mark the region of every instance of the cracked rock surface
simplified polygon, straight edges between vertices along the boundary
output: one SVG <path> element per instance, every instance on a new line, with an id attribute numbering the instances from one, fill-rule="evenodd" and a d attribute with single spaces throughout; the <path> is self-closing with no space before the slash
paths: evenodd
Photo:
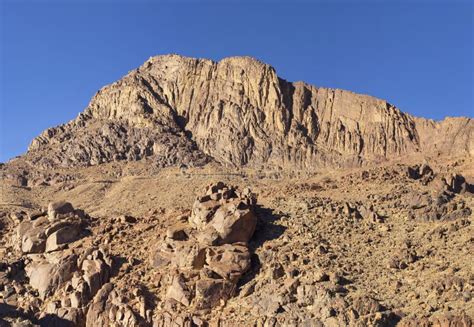
<path id="1" fill-rule="evenodd" d="M 342 90 L 317 87 L 301 82 L 292 83 L 278 77 L 274 68 L 251 57 L 230 57 L 217 62 L 174 55 L 154 56 L 118 81 L 99 90 L 85 110 L 71 122 L 45 131 L 31 142 L 27 157 L 30 163 L 44 167 L 59 166 L 63 167 L 97 165 L 105 162 L 142 160 L 148 158 L 160 167 L 177 165 L 200 166 L 211 160 L 233 167 L 266 165 L 274 167 L 293 167 L 309 169 L 360 165 L 420 153 L 427 155 L 474 155 L 474 121 L 468 118 L 447 118 L 440 122 L 410 116 L 383 100 Z M 26 180 L 13 174 L 10 178 L 21 184 Z"/>

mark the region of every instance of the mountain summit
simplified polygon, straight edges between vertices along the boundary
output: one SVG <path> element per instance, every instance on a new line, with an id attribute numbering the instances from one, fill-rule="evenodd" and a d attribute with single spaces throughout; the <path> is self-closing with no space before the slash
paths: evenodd
<path id="1" fill-rule="evenodd" d="M 448 118 L 440 122 L 409 116 L 384 100 L 343 90 L 316 87 L 302 82 L 292 83 L 278 77 L 274 68 L 251 57 L 230 57 L 217 62 L 174 55 L 150 57 L 142 66 L 97 92 L 84 112 L 71 122 L 45 131 L 30 144 L 27 157 L 33 163 L 44 167 L 59 166 L 85 166 L 120 160 L 139 160 L 150 156 L 163 166 L 179 164 L 200 165 L 212 160 L 225 165 L 240 166 L 270 165 L 280 167 L 318 168 L 324 166 L 335 167 L 357 165 L 419 153 L 425 156 L 474 155 L 473 120 L 468 118 Z"/>

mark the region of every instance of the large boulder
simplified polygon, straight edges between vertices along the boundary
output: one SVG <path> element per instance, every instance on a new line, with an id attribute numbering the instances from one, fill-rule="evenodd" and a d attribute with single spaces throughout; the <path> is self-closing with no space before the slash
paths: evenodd
<path id="1" fill-rule="evenodd" d="M 59 201 L 61 202 L 52 202 L 48 204 L 48 217 L 50 221 L 52 221 L 56 220 L 56 218 L 70 214 L 74 214 L 74 209 L 71 203 L 63 201 Z"/>
<path id="2" fill-rule="evenodd" d="M 222 278 L 236 283 L 240 278 L 250 267 L 250 253 L 247 247 L 243 244 L 226 244 L 221 246 L 216 246 L 207 248 L 206 255 L 206 264 L 205 266 Z"/>
<path id="3" fill-rule="evenodd" d="M 62 283 L 66 282 L 72 278 L 73 272 L 77 270 L 77 256 L 72 254 L 72 255 L 63 256 L 59 254 L 48 259 L 36 261 L 26 266 L 26 273 L 29 278 L 29 282 L 32 287 L 38 291 L 40 297 L 44 299 L 48 295 L 53 294 Z"/>
<path id="4" fill-rule="evenodd" d="M 64 202 L 58 203 L 50 203 L 48 211 L 48 216 L 41 216 L 33 220 L 26 220 L 21 222 L 17 228 L 17 237 L 21 251 L 26 254 L 35 253 L 51 252 L 61 249 L 66 245 L 79 239 L 84 234 L 87 221 L 82 210 L 75 210 L 70 203 Z"/>
<path id="5" fill-rule="evenodd" d="M 228 244 L 238 242 L 248 242 L 252 236 L 255 230 L 257 222 L 257 218 L 254 211 L 256 200 L 255 195 L 247 188 L 241 192 L 220 182 L 208 186 L 205 196 L 197 198 L 194 204 L 190 220 L 191 225 L 198 229 L 201 233 L 201 240 L 205 240 L 209 243 L 214 244 Z"/>
<path id="6" fill-rule="evenodd" d="M 115 285 L 111 283 L 107 283 L 100 289 L 94 298 L 87 312 L 86 321 L 86 327 L 96 327 L 119 326 L 128 327 L 139 326 L 139 322 L 131 307 L 121 301 L 122 297 L 118 291 L 114 290 Z"/>
<path id="7" fill-rule="evenodd" d="M 162 276 L 166 276 L 162 282 L 166 287 L 166 293 L 162 295 L 166 301 L 168 309 L 177 310 L 177 306 L 193 307 L 198 310 L 209 309 L 224 303 L 233 296 L 239 280 L 249 269 L 251 264 L 251 255 L 247 244 L 255 230 L 257 219 L 255 214 L 256 196 L 247 188 L 242 191 L 220 182 L 207 187 L 205 195 L 197 198 L 193 206 L 192 212 L 187 224 L 185 219 L 169 227 L 164 242 L 160 242 L 151 257 L 152 266 L 161 270 Z"/>

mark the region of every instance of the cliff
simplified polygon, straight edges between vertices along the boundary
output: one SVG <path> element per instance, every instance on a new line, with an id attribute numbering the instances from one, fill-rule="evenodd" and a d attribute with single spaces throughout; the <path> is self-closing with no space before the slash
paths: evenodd
<path id="1" fill-rule="evenodd" d="M 273 67 L 249 57 L 232 57 L 216 62 L 173 55 L 153 57 L 118 81 L 101 89 L 93 98 L 87 108 L 74 120 L 62 126 L 48 129 L 33 141 L 28 151 L 29 158 L 36 164 L 47 167 L 57 165 L 65 166 L 92 165 L 118 160 L 139 160 L 146 157 L 155 158 L 162 166 L 178 164 L 200 165 L 212 160 L 231 166 L 252 166 L 265 164 L 282 167 L 316 168 L 323 166 L 339 167 L 395 158 L 414 153 L 429 155 L 473 155 L 474 151 L 472 118 L 449 118 L 441 122 L 412 117 L 383 100 L 342 90 L 315 87 L 301 82 L 291 83 L 278 77 Z"/>

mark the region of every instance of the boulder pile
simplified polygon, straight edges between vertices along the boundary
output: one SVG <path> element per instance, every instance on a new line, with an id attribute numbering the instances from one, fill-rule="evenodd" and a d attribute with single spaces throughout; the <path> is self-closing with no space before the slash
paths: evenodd
<path id="1" fill-rule="evenodd" d="M 51 252 L 63 249 L 66 245 L 79 239 L 84 235 L 87 222 L 87 218 L 82 210 L 75 210 L 69 202 L 57 202 L 48 204 L 48 210 L 31 216 L 29 220 L 24 220 L 18 225 L 17 230 L 18 243 L 21 250 L 24 254 Z"/>
<path id="2" fill-rule="evenodd" d="M 456 199 L 457 194 L 473 193 L 474 189 L 472 185 L 468 183 L 462 175 L 452 172 L 441 174 L 437 174 L 426 164 L 406 168 L 408 169 L 408 177 L 421 181 L 423 185 L 430 185 L 430 191 L 416 192 L 412 193 L 408 202 L 409 213 L 409 217 L 424 221 L 450 221 L 471 216 L 471 209 L 465 203 L 463 199 Z"/>
<path id="3" fill-rule="evenodd" d="M 73 323 L 78 326 L 84 325 L 86 321 L 85 316 L 88 311 L 90 302 L 94 297 L 110 279 L 112 264 L 112 258 L 107 254 L 105 250 L 96 248 L 90 248 L 79 254 L 71 253 L 67 251 L 55 253 L 54 255 L 34 261 L 26 266 L 26 272 L 32 287 L 37 290 L 41 298 L 47 303 L 45 313 L 42 318 L 46 321 L 52 317 L 59 326 L 62 321 L 68 321 Z"/>
<path id="4" fill-rule="evenodd" d="M 90 217 L 81 210 L 75 209 L 70 202 L 51 202 L 46 210 L 42 210 L 28 214 L 15 213 L 11 216 L 17 224 L 16 229 L 16 247 L 21 256 L 20 260 L 12 263 L 0 262 L 0 296 L 7 305 L 19 308 L 17 311 L 32 319 L 42 326 L 84 326 L 86 322 L 86 315 L 95 296 L 110 279 L 112 273 L 113 259 L 105 249 L 91 246 L 86 243 L 80 244 L 75 242 L 90 234 L 89 227 Z M 41 311 L 34 317 L 25 313 L 31 313 Z"/>
<path id="5" fill-rule="evenodd" d="M 165 309 L 171 309 L 176 306 L 193 307 L 198 310 L 209 309 L 224 303 L 235 293 L 237 283 L 242 276 L 250 267 L 250 252 L 247 244 L 255 231 L 257 220 L 255 213 L 256 199 L 255 195 L 247 187 L 241 191 L 240 191 L 221 182 L 208 186 L 204 195 L 197 198 L 193 206 L 191 216 L 182 216 L 179 223 L 168 228 L 166 239 L 154 252 L 152 256 L 152 263 L 153 267 L 169 269 L 170 273 L 166 282 Z"/>

